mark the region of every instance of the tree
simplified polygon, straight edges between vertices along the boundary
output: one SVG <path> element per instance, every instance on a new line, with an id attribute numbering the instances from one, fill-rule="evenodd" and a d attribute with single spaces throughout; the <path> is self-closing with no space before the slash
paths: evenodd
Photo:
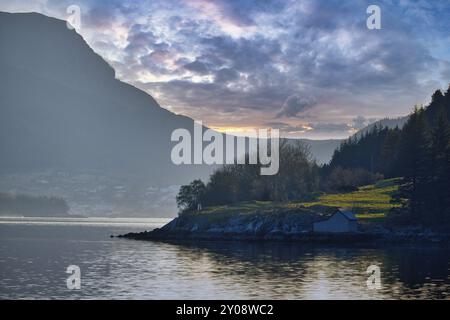
<path id="1" fill-rule="evenodd" d="M 270 176 L 260 175 L 260 164 L 240 164 L 224 165 L 212 174 L 205 188 L 201 188 L 202 192 L 200 197 L 202 204 L 206 206 L 232 204 L 237 202 L 257 200 L 268 200 L 277 201 L 300 200 L 306 198 L 312 193 L 318 190 L 319 184 L 319 170 L 317 165 L 312 161 L 308 147 L 300 141 L 292 141 L 282 140 L 279 151 L 280 161 L 280 170 L 276 175 Z M 192 196 L 193 192 L 192 184 L 181 188 L 177 200 L 179 207 L 183 209 L 190 209 L 195 208 L 196 198 Z"/>
<path id="2" fill-rule="evenodd" d="M 399 191 L 399 197 L 408 199 L 405 206 L 414 221 L 420 222 L 424 221 L 422 214 L 427 211 L 426 204 L 426 199 L 428 195 L 427 185 L 429 176 L 430 154 L 430 141 L 429 130 L 425 114 L 423 108 L 416 108 L 410 116 L 401 133 L 401 142 L 399 148 L 397 169 L 399 167 L 399 173 L 403 178 L 403 183 Z"/>
<path id="3" fill-rule="evenodd" d="M 388 138 L 389 134 L 393 133 L 396 129 L 390 129 L 376 125 L 371 130 L 359 136 L 355 135 L 344 142 L 334 154 L 330 163 L 330 169 L 340 167 L 347 169 L 353 168 L 354 169 L 359 168 L 367 170 L 373 173 L 382 173 L 383 175 L 387 175 L 387 171 L 386 162 L 383 158 L 385 150 L 384 149 L 388 147 L 390 148 L 396 147 L 392 144 L 386 145 L 385 143 Z M 392 139 L 388 142 L 393 143 L 396 141 Z"/>
<path id="4" fill-rule="evenodd" d="M 283 140 L 280 146 L 279 152 L 280 156 L 280 166 L 278 174 L 274 176 L 264 178 L 269 188 L 270 199 L 276 201 L 281 201 L 298 200 L 304 198 L 313 191 L 318 188 L 318 175 L 314 168 L 315 164 L 311 160 L 311 154 L 308 146 L 300 141 L 289 141 Z"/>
<path id="5" fill-rule="evenodd" d="M 388 131 L 382 145 L 380 156 L 380 160 L 381 168 L 380 172 L 383 172 L 386 177 L 392 177 L 396 176 L 397 168 L 395 168 L 396 158 L 397 151 L 399 146 L 401 130 L 397 127 Z"/>
<path id="6" fill-rule="evenodd" d="M 357 190 L 357 187 L 374 183 L 374 182 L 383 178 L 383 176 L 379 174 L 374 174 L 367 170 L 362 168 L 358 168 L 346 169 L 341 167 L 337 167 L 332 170 L 327 179 L 326 187 L 327 191 L 336 192 L 348 192 Z"/>
<path id="7" fill-rule="evenodd" d="M 444 109 L 441 109 L 437 121 L 436 127 L 432 130 L 431 139 L 431 176 L 429 190 L 431 190 L 429 206 L 432 216 L 432 222 L 436 223 L 445 222 L 450 222 L 450 192 L 449 188 L 450 182 L 450 126 Z"/>
<path id="8" fill-rule="evenodd" d="M 206 189 L 205 185 L 202 181 L 198 179 L 199 180 L 195 180 L 188 185 L 184 185 L 180 187 L 180 191 L 176 197 L 176 201 L 178 206 L 182 211 L 191 210 L 196 210 L 199 205 L 203 199 Z"/>

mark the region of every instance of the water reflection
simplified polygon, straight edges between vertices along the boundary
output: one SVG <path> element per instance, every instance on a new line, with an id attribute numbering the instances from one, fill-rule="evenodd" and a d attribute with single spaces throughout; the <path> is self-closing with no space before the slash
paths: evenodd
<path id="1" fill-rule="evenodd" d="M 189 257 L 190 263 L 195 265 L 200 261 L 208 266 L 209 273 L 218 275 L 218 282 L 227 277 L 231 283 L 239 283 L 243 290 L 253 298 L 324 299 L 330 298 L 335 299 L 409 299 L 418 298 L 441 299 L 447 298 L 450 283 L 449 268 L 450 254 L 449 250 L 429 247 L 423 248 L 402 247 L 398 248 L 374 248 L 370 249 L 352 248 L 328 248 L 311 246 L 307 247 L 296 244 L 276 244 L 199 242 L 175 246 L 179 259 Z M 368 290 L 366 283 L 368 276 L 366 272 L 368 266 L 374 264 L 381 267 L 382 290 Z"/>
<path id="2" fill-rule="evenodd" d="M 449 268 L 450 254 L 449 249 L 429 248 L 329 248 L 276 243 L 208 242 L 175 244 L 117 239 L 109 239 L 109 235 L 131 231 L 130 226 L 66 225 L 0 225 L 0 298 L 15 298 L 150 299 L 375 299 L 408 299 L 429 298 L 446 299 L 450 288 Z M 82 287 L 80 291 L 67 290 L 65 268 L 71 264 L 80 265 L 82 276 Z M 382 290 L 369 290 L 366 285 L 367 276 L 366 269 L 372 263 L 381 267 Z"/>

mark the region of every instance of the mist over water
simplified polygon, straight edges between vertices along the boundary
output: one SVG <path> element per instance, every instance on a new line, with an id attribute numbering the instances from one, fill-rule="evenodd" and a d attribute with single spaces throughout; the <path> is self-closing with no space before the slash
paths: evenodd
<path id="1" fill-rule="evenodd" d="M 86 219 L 0 218 L 0 299 L 26 298 L 47 299 L 51 298 L 68 299 L 307 299 L 366 299 L 384 299 L 388 298 L 419 299 L 429 298 L 446 299 L 450 290 L 450 250 L 430 247 L 418 248 L 330 248 L 315 246 L 306 247 L 299 244 L 271 243 L 213 242 L 192 243 L 183 245 L 112 238 L 108 236 L 134 231 L 150 230 L 165 223 L 166 219 L 122 219 L 90 218 Z M 367 277 L 366 270 L 372 263 L 381 267 L 381 290 L 368 290 L 366 283 Z M 70 275 L 64 272 L 69 265 L 78 265 L 81 269 L 81 290 L 67 290 L 66 279 Z"/>

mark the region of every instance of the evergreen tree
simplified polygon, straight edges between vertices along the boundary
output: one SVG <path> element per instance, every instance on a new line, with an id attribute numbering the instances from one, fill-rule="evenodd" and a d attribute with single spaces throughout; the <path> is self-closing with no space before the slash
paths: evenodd
<path id="1" fill-rule="evenodd" d="M 401 142 L 397 159 L 398 163 L 399 173 L 403 178 L 403 184 L 400 189 L 400 196 L 404 198 L 408 199 L 407 205 L 407 209 L 414 221 L 424 222 L 423 213 L 427 210 L 426 206 L 428 193 L 427 186 L 429 175 L 429 164 L 430 141 L 428 125 L 423 108 L 416 108 L 402 130 L 401 137 Z"/>
<path id="2" fill-rule="evenodd" d="M 431 139 L 431 173 L 432 175 L 429 187 L 431 191 L 429 205 L 432 216 L 432 223 L 450 222 L 450 139 L 450 126 L 444 109 L 442 107 L 437 120 L 437 124 L 432 132 Z"/>
<path id="3" fill-rule="evenodd" d="M 382 144 L 381 152 L 380 157 L 381 168 L 380 172 L 381 172 L 387 177 L 395 177 L 397 171 L 398 173 L 398 168 L 395 167 L 397 151 L 399 146 L 401 133 L 400 129 L 397 127 L 391 130 L 387 130 L 385 138 Z"/>

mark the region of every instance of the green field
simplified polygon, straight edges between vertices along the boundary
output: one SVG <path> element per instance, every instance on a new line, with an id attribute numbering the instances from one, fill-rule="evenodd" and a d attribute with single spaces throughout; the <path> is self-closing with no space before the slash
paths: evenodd
<path id="1" fill-rule="evenodd" d="M 314 201 L 306 202 L 302 202 L 298 201 L 282 203 L 277 203 L 269 201 L 255 201 L 238 203 L 233 205 L 215 206 L 202 209 L 204 210 L 188 213 L 194 215 L 208 215 L 212 219 L 216 218 L 220 219 L 230 215 L 239 214 L 252 214 L 256 212 L 268 214 L 276 214 L 277 212 L 289 210 L 299 210 L 312 212 L 325 213 L 330 212 L 336 208 L 347 208 L 353 211 L 359 219 L 365 220 L 369 219 L 373 221 L 383 219 L 389 210 L 396 205 L 390 203 L 392 195 L 397 191 L 400 180 L 399 178 L 381 180 L 374 184 L 361 187 L 356 191 L 347 193 L 335 194 L 324 194 L 317 197 Z"/>
<path id="2" fill-rule="evenodd" d="M 336 194 L 326 194 L 321 196 L 313 202 L 301 203 L 306 207 L 314 208 L 327 207 L 343 207 L 351 209 L 360 219 L 369 218 L 383 218 L 390 209 L 399 205 L 397 205 L 390 203 L 393 194 L 398 191 L 400 179 L 398 178 L 382 180 L 374 184 L 361 187 L 356 191 L 348 193 Z"/>

